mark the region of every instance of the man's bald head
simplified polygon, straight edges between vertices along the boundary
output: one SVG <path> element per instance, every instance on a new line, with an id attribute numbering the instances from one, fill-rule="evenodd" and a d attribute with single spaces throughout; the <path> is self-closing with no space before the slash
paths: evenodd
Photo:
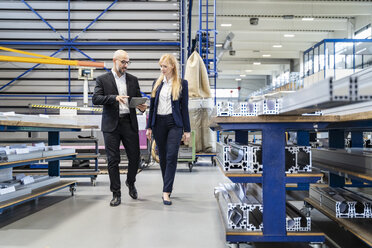
<path id="1" fill-rule="evenodd" d="M 127 67 L 129 63 L 129 56 L 127 52 L 123 50 L 118 50 L 114 52 L 113 59 L 114 67 L 113 65 L 114 70 L 117 74 L 119 77 L 123 75 L 127 69 Z"/>
<path id="2" fill-rule="evenodd" d="M 119 59 L 119 60 L 123 58 L 124 57 L 128 57 L 128 53 L 126 51 L 122 50 L 119 50 L 115 51 L 115 52 L 113 56 L 113 59 Z"/>

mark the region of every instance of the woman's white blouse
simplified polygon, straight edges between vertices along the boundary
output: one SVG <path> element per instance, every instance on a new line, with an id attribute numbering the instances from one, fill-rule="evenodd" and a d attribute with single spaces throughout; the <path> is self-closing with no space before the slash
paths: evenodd
<path id="1" fill-rule="evenodd" d="M 157 114 L 160 115 L 167 115 L 172 114 L 171 92 L 172 86 L 172 80 L 170 80 L 167 82 L 166 78 L 164 78 L 163 83 L 162 89 L 161 89 L 159 97 L 159 101 Z"/>

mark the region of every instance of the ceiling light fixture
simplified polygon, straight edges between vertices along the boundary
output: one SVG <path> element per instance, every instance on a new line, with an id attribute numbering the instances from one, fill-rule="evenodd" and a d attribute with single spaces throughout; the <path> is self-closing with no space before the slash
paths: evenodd
<path id="1" fill-rule="evenodd" d="M 312 21 L 315 19 L 312 17 L 306 17 L 302 18 L 302 21 Z"/>
<path id="2" fill-rule="evenodd" d="M 271 57 L 271 54 L 263 54 L 262 57 Z"/>
<path id="3" fill-rule="evenodd" d="M 223 44 L 216 44 L 216 47 L 222 47 Z"/>
<path id="4" fill-rule="evenodd" d="M 239 78 L 234 79 L 237 81 L 241 81 L 243 79 Z"/>
<path id="5" fill-rule="evenodd" d="M 232 25 L 233 24 L 229 24 L 225 23 L 226 24 L 221 24 L 221 27 L 231 27 Z"/>
<path id="6" fill-rule="evenodd" d="M 283 46 L 280 44 L 276 44 L 271 47 L 275 48 L 281 48 Z"/>
<path id="7" fill-rule="evenodd" d="M 245 72 L 252 72 L 252 70 L 245 70 Z"/>
<path id="8" fill-rule="evenodd" d="M 253 62 L 253 65 L 260 65 L 262 63 L 260 62 Z"/>
<path id="9" fill-rule="evenodd" d="M 240 77 L 246 77 L 246 75 L 245 74 L 241 74 Z"/>
<path id="10" fill-rule="evenodd" d="M 293 34 L 284 34 L 284 37 L 288 38 L 292 38 L 296 36 Z"/>

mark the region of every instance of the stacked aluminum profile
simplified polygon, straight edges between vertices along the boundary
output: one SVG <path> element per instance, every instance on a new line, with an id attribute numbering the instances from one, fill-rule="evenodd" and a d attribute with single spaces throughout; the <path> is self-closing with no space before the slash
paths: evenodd
<path id="1" fill-rule="evenodd" d="M 214 194 L 218 201 L 225 222 L 228 229 L 243 230 L 254 232 L 263 230 L 263 219 L 262 188 L 257 184 L 242 184 L 224 183 L 215 188 Z M 311 231 L 311 219 L 303 214 L 297 209 L 290 204 L 286 204 L 286 231 Z"/>
<path id="2" fill-rule="evenodd" d="M 217 116 L 231 116 L 233 111 L 233 106 L 232 102 L 226 101 L 224 102 L 217 102 Z"/>
<path id="3" fill-rule="evenodd" d="M 372 148 L 358 148 L 336 149 L 327 149 L 313 148 L 312 151 L 312 157 L 313 163 L 321 167 L 323 164 L 336 169 L 339 168 L 344 169 L 349 171 L 351 170 L 358 173 L 362 173 L 368 175 L 372 175 Z"/>
<path id="4" fill-rule="evenodd" d="M 286 206 L 286 211 L 287 215 L 286 220 L 286 230 L 289 231 L 311 231 L 311 218 L 308 216 L 306 216 L 294 207 L 291 205 L 287 203 Z"/>
<path id="5" fill-rule="evenodd" d="M 324 207 L 334 212 L 337 218 L 372 218 L 372 212 L 371 208 L 372 202 L 371 200 L 341 188 L 330 188 L 311 187 L 309 192 L 310 198 L 318 202 L 320 206 Z"/>
<path id="6" fill-rule="evenodd" d="M 239 184 L 227 183 L 225 184 L 220 184 L 220 186 L 215 188 L 215 197 L 219 200 L 220 206 L 227 221 L 227 227 L 230 229 L 236 229 L 252 231 L 262 231 L 263 225 L 263 216 L 262 197 L 259 192 L 248 190 L 253 194 L 247 195 L 248 189 L 248 184 Z M 224 201 L 220 201 L 221 195 Z"/>
<path id="7" fill-rule="evenodd" d="M 311 148 L 310 146 L 286 146 L 285 149 L 285 169 L 286 173 L 292 174 L 293 173 L 310 172 L 312 171 Z"/>
<path id="8" fill-rule="evenodd" d="M 277 115 L 280 113 L 282 101 L 281 99 L 269 98 L 262 100 L 258 103 L 258 110 L 257 115 Z"/>
<path id="9" fill-rule="evenodd" d="M 230 143 L 229 145 L 226 145 L 220 142 L 217 142 L 216 148 L 217 154 L 217 158 L 220 163 L 225 171 L 229 171 L 233 169 L 238 169 L 244 171 L 249 172 L 248 146 L 240 146 L 234 143 Z"/>
<path id="10" fill-rule="evenodd" d="M 263 169 L 262 156 L 262 146 L 257 144 L 241 145 L 231 142 L 227 145 L 220 142 L 216 145 L 217 153 L 217 158 L 219 162 L 222 166 L 225 171 L 238 170 L 249 173 L 262 173 Z M 311 146 L 285 146 L 285 173 L 293 173 L 312 172 Z"/>

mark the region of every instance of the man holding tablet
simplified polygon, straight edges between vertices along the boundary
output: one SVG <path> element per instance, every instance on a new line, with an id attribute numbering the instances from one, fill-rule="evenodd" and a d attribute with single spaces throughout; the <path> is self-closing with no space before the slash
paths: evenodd
<path id="1" fill-rule="evenodd" d="M 136 177 L 140 161 L 140 151 L 138 131 L 138 125 L 135 107 L 144 112 L 148 106 L 143 103 L 133 107 L 128 105 L 131 102 L 132 97 L 141 97 L 140 90 L 137 77 L 126 72 L 127 68 L 130 65 L 129 54 L 123 50 L 117 50 L 113 56 L 113 67 L 111 71 L 96 78 L 96 84 L 92 100 L 93 104 L 98 105 L 103 105 L 102 121 L 101 128 L 104 137 L 105 147 L 108 163 L 108 169 L 110 181 L 110 190 L 114 194 L 109 206 L 118 206 L 121 202 L 121 186 L 119 169 L 120 157 L 120 140 L 125 148 L 128 160 L 128 172 L 126 182 L 125 182 L 129 189 L 129 194 L 133 199 L 137 199 L 138 195 L 135 185 Z"/>

